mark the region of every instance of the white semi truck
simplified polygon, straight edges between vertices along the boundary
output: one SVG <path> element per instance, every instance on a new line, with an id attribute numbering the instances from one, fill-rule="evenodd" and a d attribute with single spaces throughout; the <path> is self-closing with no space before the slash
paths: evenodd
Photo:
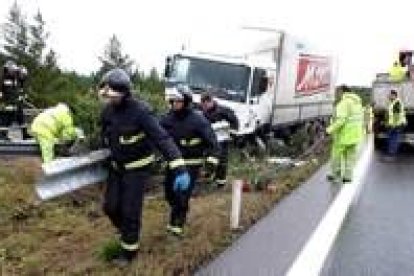
<path id="1" fill-rule="evenodd" d="M 165 73 L 166 81 L 166 97 L 175 85 L 186 85 L 191 89 L 195 102 L 199 101 L 201 93 L 208 90 L 213 93 L 219 103 L 232 109 L 239 120 L 239 129 L 232 134 L 239 136 L 253 136 L 273 133 L 277 135 L 284 133 L 291 134 L 294 130 L 308 122 L 325 121 L 332 113 L 335 94 L 335 74 L 334 63 L 332 57 L 323 52 L 318 51 L 307 44 L 284 32 L 268 30 L 257 29 L 258 32 L 266 32 L 267 39 L 255 42 L 255 46 L 246 50 L 239 56 L 185 50 L 168 57 Z"/>

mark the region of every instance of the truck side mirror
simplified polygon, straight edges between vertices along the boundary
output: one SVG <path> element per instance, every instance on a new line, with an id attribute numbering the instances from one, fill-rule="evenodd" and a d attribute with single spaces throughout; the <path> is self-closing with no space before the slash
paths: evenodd
<path id="1" fill-rule="evenodd" d="M 172 61 L 171 57 L 168 56 L 166 59 L 166 62 L 164 72 L 164 76 L 165 78 L 169 78 L 171 77 L 172 65 Z"/>
<path id="2" fill-rule="evenodd" d="M 259 92 L 262 93 L 266 92 L 267 91 L 268 83 L 268 77 L 264 76 L 263 75 L 260 79 L 259 86 Z"/>

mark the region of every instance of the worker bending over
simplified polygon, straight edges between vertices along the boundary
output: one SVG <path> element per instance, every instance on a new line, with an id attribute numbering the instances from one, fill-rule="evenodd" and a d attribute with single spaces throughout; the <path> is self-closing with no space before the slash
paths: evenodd
<path id="1" fill-rule="evenodd" d="M 41 152 L 43 163 L 47 163 L 51 161 L 55 158 L 57 144 L 64 144 L 68 146 L 72 144 L 77 139 L 84 139 L 84 135 L 82 129 L 74 127 L 73 112 L 66 103 L 60 103 L 55 106 L 45 110 L 35 117 L 30 128 L 30 134 L 35 138 L 39 145 Z"/>

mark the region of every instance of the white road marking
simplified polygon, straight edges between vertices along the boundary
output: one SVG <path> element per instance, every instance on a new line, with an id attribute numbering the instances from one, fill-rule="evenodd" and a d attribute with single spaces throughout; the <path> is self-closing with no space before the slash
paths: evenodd
<path id="1" fill-rule="evenodd" d="M 333 244 L 352 203 L 359 193 L 364 181 L 368 167 L 372 159 L 373 147 L 373 138 L 369 137 L 362 151 L 354 171 L 353 181 L 349 184 L 344 184 L 341 190 L 314 232 L 286 274 L 288 276 L 301 276 L 305 275 L 309 276 L 318 275 L 323 267 L 325 261 Z"/>

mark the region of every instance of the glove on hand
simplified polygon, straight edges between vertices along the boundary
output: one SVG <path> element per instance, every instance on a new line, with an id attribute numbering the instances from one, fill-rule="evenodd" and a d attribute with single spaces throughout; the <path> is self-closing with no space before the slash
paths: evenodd
<path id="1" fill-rule="evenodd" d="M 190 185 L 190 176 L 187 171 L 183 172 L 182 172 L 176 175 L 173 186 L 173 190 L 176 192 L 183 191 L 189 190 L 188 189 Z"/>

